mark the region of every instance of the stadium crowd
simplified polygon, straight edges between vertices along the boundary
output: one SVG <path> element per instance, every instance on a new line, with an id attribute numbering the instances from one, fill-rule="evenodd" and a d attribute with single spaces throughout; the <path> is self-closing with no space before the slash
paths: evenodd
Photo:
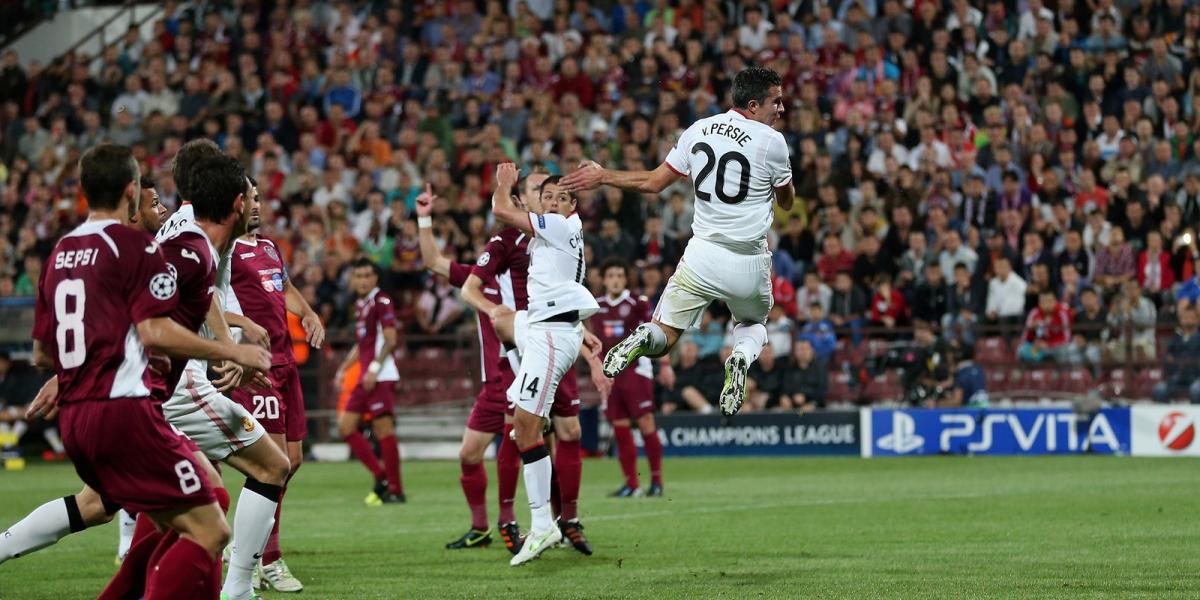
<path id="1" fill-rule="evenodd" d="M 623 169 L 654 169 L 687 125 L 726 108 L 732 75 L 754 63 L 782 73 L 787 110 L 781 127 L 791 151 L 798 200 L 791 211 L 777 210 L 773 246 L 775 308 L 769 321 L 770 347 L 752 373 L 756 408 L 822 406 L 843 354 L 872 340 L 912 342 L 917 358 L 943 352 L 947 363 L 916 375 L 943 402 L 970 402 L 984 381 L 969 359 L 986 336 L 1002 336 L 1005 355 L 1030 363 L 1070 364 L 1097 374 L 1108 361 L 1166 362 L 1154 397 L 1187 396 L 1200 403 L 1195 303 L 1200 296 L 1200 8 L 1180 0 L 845 0 L 840 2 L 699 0 L 326 2 L 166 2 L 149 38 L 134 30 L 97 57 L 70 54 L 43 66 L 7 52 L 0 67 L 0 297 L 32 295 L 44 255 L 84 214 L 75 165 L 82 150 L 104 139 L 132 146 L 167 206 L 178 202 L 168 165 L 183 141 L 206 135 L 249 167 L 264 198 L 264 233 L 279 242 L 297 286 L 333 329 L 353 323 L 347 264 L 361 254 L 379 263 L 408 334 L 438 336 L 474 326 L 447 283 L 430 279 L 421 260 L 413 203 L 427 181 L 441 198 L 433 213 L 437 238 L 461 262 L 473 262 L 495 224 L 488 209 L 496 163 L 511 160 L 564 174 L 586 159 Z M 579 198 L 588 238 L 589 285 L 602 294 L 598 264 L 615 257 L 637 267 L 632 286 L 655 302 L 690 236 L 692 189 L 685 180 L 660 195 L 635 195 L 607 187 Z M 728 319 L 715 306 L 679 350 L 673 374 L 662 376 L 664 407 L 711 411 Z"/>

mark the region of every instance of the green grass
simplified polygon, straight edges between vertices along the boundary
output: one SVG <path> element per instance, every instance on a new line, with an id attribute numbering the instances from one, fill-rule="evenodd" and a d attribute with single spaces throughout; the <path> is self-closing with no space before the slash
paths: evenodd
<path id="1" fill-rule="evenodd" d="M 586 461 L 580 512 L 597 554 L 589 557 L 557 548 L 526 568 L 511 569 L 499 538 L 490 548 L 449 552 L 441 546 L 463 532 L 468 524 L 455 462 L 421 462 L 404 464 L 409 505 L 365 508 L 368 476 L 355 464 L 307 464 L 287 495 L 283 547 L 290 566 L 307 586 L 301 598 L 1038 598 L 1197 598 L 1200 594 L 1200 521 L 1195 517 L 1200 490 L 1196 460 L 1087 457 L 1040 458 L 806 459 L 696 459 L 667 461 L 667 499 L 607 499 L 604 494 L 619 485 L 615 461 Z M 0 600 L 93 598 L 113 572 L 114 524 L 73 536 L 39 553 L 0 566 Z M 79 486 L 70 466 L 34 464 L 24 472 L 0 472 L 0 528 L 49 498 L 74 491 Z M 519 508 L 518 515 L 527 524 L 528 509 Z M 488 502 L 495 502 L 493 479 Z"/>

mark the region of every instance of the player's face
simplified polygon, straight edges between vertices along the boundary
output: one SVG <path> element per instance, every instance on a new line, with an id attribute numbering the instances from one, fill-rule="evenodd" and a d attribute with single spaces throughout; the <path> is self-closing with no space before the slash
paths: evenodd
<path id="1" fill-rule="evenodd" d="M 152 235 L 157 234 L 166 216 L 166 209 L 162 204 L 156 191 L 152 188 L 143 188 L 141 191 L 141 201 L 138 212 L 138 224 L 143 230 Z"/>
<path id="2" fill-rule="evenodd" d="M 366 296 L 370 291 L 376 287 L 377 281 L 377 277 L 373 269 L 366 267 L 358 267 L 354 269 L 352 277 L 352 284 L 355 292 L 360 296 Z"/>
<path id="3" fill-rule="evenodd" d="M 261 225 L 261 204 L 259 200 L 259 194 L 256 186 L 250 186 L 249 191 L 247 204 L 249 208 L 249 216 L 247 222 L 247 232 L 252 233 L 256 231 Z"/>
<path id="4" fill-rule="evenodd" d="M 627 284 L 627 280 L 624 268 L 612 267 L 607 270 L 604 275 L 604 283 L 606 291 L 609 295 L 614 297 L 619 295 L 626 290 Z"/>
<path id="5" fill-rule="evenodd" d="M 761 105 L 755 103 L 750 106 L 754 120 L 761 122 L 770 126 L 774 126 L 779 117 L 783 115 L 785 109 L 782 98 L 782 90 L 780 86 L 773 86 L 769 88 L 766 97 Z"/>
<path id="6" fill-rule="evenodd" d="M 258 209 L 257 193 L 255 187 L 249 184 L 248 179 L 246 182 L 246 189 L 241 198 L 241 204 L 235 201 L 234 208 L 238 215 L 233 232 L 234 237 L 240 237 L 247 233 L 252 213 L 257 213 Z"/>
<path id="7" fill-rule="evenodd" d="M 565 187 L 555 184 L 543 186 L 541 194 L 540 201 L 542 210 L 540 214 L 556 213 L 566 216 L 573 212 L 575 207 L 575 201 Z"/>
<path id="8" fill-rule="evenodd" d="M 519 200 L 524 206 L 522 207 L 533 212 L 537 212 L 540 214 L 541 211 L 535 211 L 529 207 L 532 202 L 536 202 L 540 195 L 539 191 L 542 184 L 550 175 L 543 173 L 535 173 L 526 177 L 524 186 L 519 195 Z"/>

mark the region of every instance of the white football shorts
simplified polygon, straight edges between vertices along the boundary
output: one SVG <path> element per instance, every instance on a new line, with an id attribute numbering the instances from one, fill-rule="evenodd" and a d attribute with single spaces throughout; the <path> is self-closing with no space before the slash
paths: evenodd
<path id="1" fill-rule="evenodd" d="M 737 323 L 764 324 L 773 305 L 771 277 L 771 253 L 751 255 L 738 254 L 711 242 L 694 237 L 689 242 L 675 272 L 667 283 L 654 313 L 654 319 L 676 329 L 685 330 L 699 324 L 706 308 L 714 300 L 725 301 Z"/>
<path id="2" fill-rule="evenodd" d="M 163 410 L 168 422 L 193 441 L 211 461 L 221 461 L 233 453 L 249 446 L 260 440 L 265 434 L 263 427 L 244 407 L 218 391 L 207 378 L 205 363 L 193 360 L 188 363 L 173 394 L 163 405 Z"/>
<path id="3" fill-rule="evenodd" d="M 558 385 L 567 371 L 577 360 L 583 341 L 583 324 L 550 322 L 528 323 L 526 311 L 519 311 L 514 319 L 515 339 L 521 357 L 514 381 L 506 392 L 510 404 L 541 417 L 549 416 Z"/>

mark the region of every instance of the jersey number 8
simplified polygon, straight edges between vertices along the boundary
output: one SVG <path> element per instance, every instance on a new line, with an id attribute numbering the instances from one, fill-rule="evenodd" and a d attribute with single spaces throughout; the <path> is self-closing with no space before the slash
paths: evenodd
<path id="1" fill-rule="evenodd" d="M 84 331 L 84 316 L 86 297 L 84 282 L 79 279 L 64 279 L 55 287 L 54 300 L 55 315 L 57 320 L 56 337 L 60 366 L 65 369 L 76 368 L 83 364 L 86 354 Z M 73 310 L 68 307 L 69 301 L 74 303 Z"/>
<path id="2" fill-rule="evenodd" d="M 717 179 L 714 186 L 718 199 L 727 204 L 738 204 L 745 200 L 749 191 L 750 167 L 748 159 L 739 152 L 727 152 L 717 159 L 714 149 L 707 143 L 701 142 L 692 146 L 692 154 L 704 153 L 708 160 L 704 167 L 699 171 L 694 184 L 696 196 L 702 200 L 707 202 L 711 201 L 711 194 L 701 189 L 701 185 L 715 167 Z M 736 193 L 731 196 L 726 193 L 726 173 L 727 165 L 731 162 L 736 162 L 740 167 L 740 177 Z"/>

